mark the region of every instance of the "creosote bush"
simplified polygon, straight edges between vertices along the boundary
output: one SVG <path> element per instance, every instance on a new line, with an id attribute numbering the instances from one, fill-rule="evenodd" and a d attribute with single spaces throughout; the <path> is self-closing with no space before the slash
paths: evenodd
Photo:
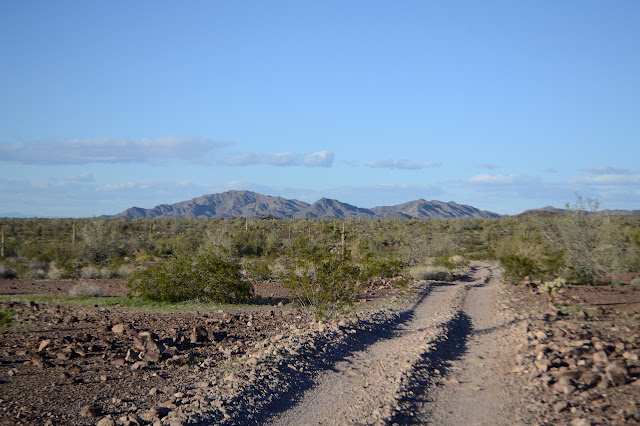
<path id="1" fill-rule="evenodd" d="M 180 255 L 164 262 L 135 272 L 127 285 L 130 290 L 142 298 L 155 301 L 178 302 L 195 299 L 209 302 L 222 303 L 227 303 L 246 299 L 252 296 L 253 289 L 250 283 L 241 279 L 240 268 L 237 264 L 224 259 L 212 251 L 203 250 L 194 256 L 186 255 Z"/>
<path id="2" fill-rule="evenodd" d="M 508 282 L 514 285 L 521 284 L 526 276 L 533 277 L 538 274 L 539 268 L 536 262 L 531 258 L 525 255 L 519 254 L 512 254 L 504 256 L 500 259 L 502 267 L 504 271 L 504 275 Z"/>
<path id="3" fill-rule="evenodd" d="M 285 287 L 289 289 L 292 299 L 299 305 L 309 309 L 320 319 L 329 319 L 335 317 L 342 313 L 346 307 L 354 303 L 361 288 L 358 281 L 361 271 L 359 267 L 343 261 L 339 255 L 330 255 L 323 259 L 316 259 L 307 263 L 299 263 L 294 272 L 288 275 L 284 282 Z"/>

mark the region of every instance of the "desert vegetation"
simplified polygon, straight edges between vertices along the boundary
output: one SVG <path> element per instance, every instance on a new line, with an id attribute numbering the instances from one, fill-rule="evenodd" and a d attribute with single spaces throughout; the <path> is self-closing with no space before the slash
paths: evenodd
<path id="1" fill-rule="evenodd" d="M 0 278 L 45 279 L 85 279 L 84 288 L 75 289 L 76 294 L 99 293 L 97 289 L 89 289 L 86 280 L 97 278 L 125 278 L 132 296 L 155 301 L 175 302 L 193 299 L 226 303 L 246 300 L 252 296 L 251 284 L 260 281 L 278 281 L 288 288 L 293 301 L 322 315 L 330 314 L 350 304 L 371 279 L 400 276 L 431 280 L 450 280 L 473 260 L 500 261 L 507 282 L 565 283 L 569 285 L 637 284 L 640 273 L 640 218 L 597 214 L 597 203 L 579 198 L 561 214 L 529 215 L 498 218 L 459 220 L 336 220 L 216 219 L 0 219 L 3 241 Z"/>

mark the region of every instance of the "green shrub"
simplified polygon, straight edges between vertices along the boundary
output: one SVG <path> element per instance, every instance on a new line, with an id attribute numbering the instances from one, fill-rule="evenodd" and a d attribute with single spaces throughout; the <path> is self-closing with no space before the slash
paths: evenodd
<path id="1" fill-rule="evenodd" d="M 367 256 L 361 263 L 363 277 L 370 278 L 391 278 L 400 275 L 404 266 L 402 262 L 396 259 L 383 259 L 375 258 L 371 256 Z"/>
<path id="2" fill-rule="evenodd" d="M 254 260 L 256 261 L 251 261 L 246 264 L 245 268 L 255 281 L 265 281 L 271 279 L 271 272 L 268 261 L 260 260 Z"/>
<path id="3" fill-rule="evenodd" d="M 538 267 L 536 262 L 532 259 L 524 255 L 514 254 L 505 256 L 500 259 L 501 264 L 504 271 L 505 278 L 512 284 L 516 285 L 522 283 L 522 282 L 526 276 L 533 277 L 538 273 Z"/>
<path id="4" fill-rule="evenodd" d="M 633 286 L 640 286 L 640 277 L 636 277 L 638 278 L 633 279 L 630 284 Z"/>
<path id="5" fill-rule="evenodd" d="M 10 309 L 8 308 L 4 308 L 0 310 L 0 329 L 8 328 L 11 325 L 12 321 L 12 313 Z"/>
<path id="6" fill-rule="evenodd" d="M 203 251 L 193 257 L 186 255 L 182 255 L 158 265 L 153 265 L 146 269 L 135 272 L 127 284 L 128 288 L 142 298 L 157 301 L 177 302 L 195 299 L 218 303 L 227 303 L 246 299 L 251 297 L 253 289 L 250 283 L 242 280 L 239 266 L 235 263 L 228 261 L 211 251 Z"/>
<path id="7" fill-rule="evenodd" d="M 285 287 L 289 290 L 291 299 L 298 304 L 310 310 L 319 318 L 332 318 L 343 312 L 344 308 L 353 304 L 360 290 L 359 280 L 361 276 L 361 269 L 339 254 L 328 254 L 324 257 L 317 256 L 297 262 L 293 265 L 289 274 L 284 280 Z"/>

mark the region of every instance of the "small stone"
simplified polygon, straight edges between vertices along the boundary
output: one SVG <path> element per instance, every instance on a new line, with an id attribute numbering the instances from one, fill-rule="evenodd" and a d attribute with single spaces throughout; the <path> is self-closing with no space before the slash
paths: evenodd
<path id="1" fill-rule="evenodd" d="M 131 349 L 130 348 L 127 352 L 125 357 L 125 361 L 132 363 L 133 363 L 140 360 L 138 355 L 139 355 L 135 350 Z"/>
<path id="2" fill-rule="evenodd" d="M 553 386 L 553 389 L 557 391 L 568 395 L 569 394 L 573 393 L 576 389 L 572 382 L 570 378 L 566 376 L 562 376 Z"/>
<path id="3" fill-rule="evenodd" d="M 144 360 L 148 362 L 156 363 L 161 359 L 161 355 L 159 352 L 153 351 L 147 351 L 144 356 Z"/>
<path id="4" fill-rule="evenodd" d="M 120 323 L 115 325 L 110 329 L 115 333 L 123 333 L 125 330 L 125 326 L 123 323 Z"/>
<path id="5" fill-rule="evenodd" d="M 567 410 L 569 406 L 569 403 L 566 401 L 557 401 L 553 406 L 553 408 L 556 413 L 560 413 Z"/>
<path id="6" fill-rule="evenodd" d="M 548 336 L 547 335 L 544 331 L 540 330 L 535 333 L 536 338 L 539 340 L 539 341 L 547 339 Z"/>
<path id="7" fill-rule="evenodd" d="M 610 360 L 609 359 L 605 351 L 599 351 L 593 354 L 593 361 L 597 363 L 602 363 L 604 364 L 608 362 Z"/>
<path id="8" fill-rule="evenodd" d="M 90 404 L 83 407 L 80 411 L 80 415 L 84 417 L 90 417 L 94 418 L 99 416 L 102 414 L 102 410 L 100 406 L 94 403 L 95 404 Z"/>
<path id="9" fill-rule="evenodd" d="M 114 426 L 117 424 L 116 423 L 111 415 L 106 415 L 108 416 L 104 417 L 96 423 L 96 426 Z"/>
<path id="10" fill-rule="evenodd" d="M 594 387 L 595 386 L 600 382 L 601 378 L 602 377 L 598 374 L 597 374 L 590 370 L 584 370 L 579 378 L 579 382 L 583 384 L 588 388 Z"/>
<path id="11" fill-rule="evenodd" d="M 131 365 L 131 370 L 139 370 L 144 368 L 148 366 L 148 363 L 144 361 L 137 361 Z"/>
<path id="12" fill-rule="evenodd" d="M 111 361 L 112 366 L 113 365 L 120 366 L 124 366 L 126 363 L 125 358 L 116 358 Z"/>
<path id="13" fill-rule="evenodd" d="M 625 384 L 629 376 L 629 373 L 625 361 L 620 360 L 609 363 L 605 369 L 605 373 L 608 380 L 615 386 L 619 386 Z"/>
<path id="14" fill-rule="evenodd" d="M 69 345 L 66 349 L 70 350 L 74 355 L 75 356 L 83 357 L 86 356 L 86 352 L 82 346 L 76 343 Z"/>
<path id="15" fill-rule="evenodd" d="M 576 319 L 582 321 L 584 321 L 588 319 L 588 315 L 586 311 L 582 310 L 579 310 L 575 315 Z"/>
<path id="16" fill-rule="evenodd" d="M 41 352 L 50 345 L 51 341 L 51 339 L 45 339 L 41 341 L 39 345 L 38 352 Z"/>
<path id="17" fill-rule="evenodd" d="M 209 340 L 209 336 L 207 331 L 205 327 L 200 325 L 199 326 L 195 326 L 190 336 L 190 342 L 193 344 L 198 343 L 205 342 Z"/>
<path id="18" fill-rule="evenodd" d="M 176 347 L 172 346 L 168 346 L 162 353 L 162 357 L 165 358 L 170 358 L 178 354 L 178 351 Z"/>
<path id="19" fill-rule="evenodd" d="M 73 352 L 67 349 L 62 349 L 64 350 L 59 351 L 56 353 L 56 357 L 60 360 L 65 361 L 70 360 L 73 356 Z"/>

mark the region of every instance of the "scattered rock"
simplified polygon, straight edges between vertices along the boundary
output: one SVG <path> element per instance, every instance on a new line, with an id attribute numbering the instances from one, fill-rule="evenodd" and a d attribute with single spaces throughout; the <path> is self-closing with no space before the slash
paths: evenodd
<path id="1" fill-rule="evenodd" d="M 608 380 L 615 386 L 619 386 L 625 384 L 629 378 L 629 374 L 626 363 L 622 359 L 609 363 L 605 369 L 605 373 Z"/>
<path id="2" fill-rule="evenodd" d="M 98 417 L 102 414 L 102 409 L 97 403 L 93 403 L 85 406 L 80 410 L 80 415 L 83 417 L 89 417 L 93 418 Z"/>
<path id="3" fill-rule="evenodd" d="M 115 333 L 123 333 L 125 330 L 125 325 L 121 323 L 115 325 L 110 329 Z"/>

